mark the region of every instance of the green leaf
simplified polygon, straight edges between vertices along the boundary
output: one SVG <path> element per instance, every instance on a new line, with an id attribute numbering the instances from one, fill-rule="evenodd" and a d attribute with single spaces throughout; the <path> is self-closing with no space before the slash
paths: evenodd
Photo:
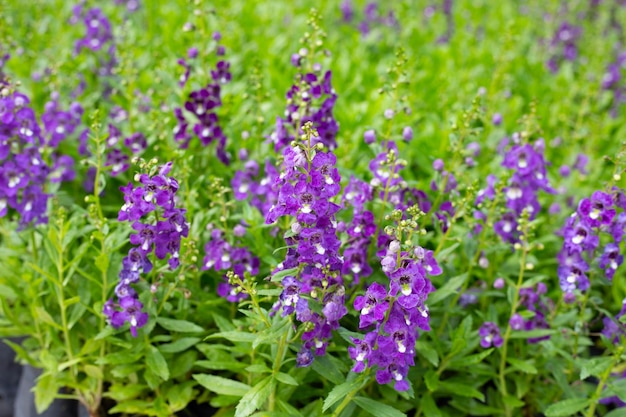
<path id="1" fill-rule="evenodd" d="M 253 413 L 253 412 L 262 407 L 265 402 L 270 395 L 274 386 L 274 380 L 272 376 L 268 376 L 255 385 L 254 387 L 245 394 L 236 407 L 235 417 L 247 417 Z"/>
<path id="2" fill-rule="evenodd" d="M 604 373 L 609 366 L 611 366 L 613 359 L 609 357 L 596 357 L 583 362 L 581 369 L 580 379 L 583 380 L 591 376 L 595 376 L 597 377 Z"/>
<path id="3" fill-rule="evenodd" d="M 297 380 L 290 375 L 282 372 L 280 372 L 275 375 L 275 379 L 285 384 L 294 386 L 298 386 L 299 384 Z"/>
<path id="4" fill-rule="evenodd" d="M 626 409 L 625 407 L 621 407 L 621 408 L 616 409 L 604 415 L 603 417 L 626 417 Z"/>
<path id="5" fill-rule="evenodd" d="M 49 374 L 45 374 L 40 377 L 37 380 L 34 391 L 35 404 L 38 414 L 42 414 L 50 406 L 58 392 L 60 387 L 57 385 L 58 379 Z"/>
<path id="6" fill-rule="evenodd" d="M 169 378 L 169 371 L 167 363 L 164 358 L 160 351 L 154 346 L 150 345 L 147 352 L 146 357 L 146 365 L 155 375 L 159 376 L 162 380 L 167 381 Z"/>
<path id="7" fill-rule="evenodd" d="M 430 363 L 436 367 L 439 365 L 439 358 L 437 352 L 431 344 L 426 342 L 422 340 L 417 340 L 415 345 L 417 352 L 427 359 Z"/>
<path id="8" fill-rule="evenodd" d="M 457 292 L 459 288 L 463 285 L 467 278 L 467 273 L 464 273 L 449 279 L 444 285 L 428 297 L 427 304 L 430 306 L 432 306 L 448 297 L 449 296 Z"/>
<path id="9" fill-rule="evenodd" d="M 188 333 L 200 333 L 205 331 L 203 328 L 193 323 L 188 321 L 172 319 L 163 317 L 158 317 L 156 320 L 159 325 L 165 329 L 171 331 L 175 332 Z"/>
<path id="10" fill-rule="evenodd" d="M 198 383 L 210 391 L 224 395 L 242 397 L 251 390 L 250 386 L 241 382 L 217 376 L 202 374 L 194 374 L 193 377 Z"/>
<path id="11" fill-rule="evenodd" d="M 278 272 L 271 276 L 271 281 L 274 282 L 280 282 L 281 280 L 287 276 L 294 275 L 297 273 L 298 269 L 299 268 L 295 267 L 293 268 L 286 269 Z M 280 248 L 276 250 L 280 250 L 282 248 Z M 287 246 L 286 248 L 290 247 L 291 246 Z"/>
<path id="12" fill-rule="evenodd" d="M 362 378 L 357 378 L 347 381 L 334 387 L 330 392 L 327 398 L 324 400 L 323 409 L 324 413 L 327 410 L 340 400 L 344 398 L 350 393 L 354 391 L 358 391 L 362 386 L 364 382 L 363 382 Z"/>
<path id="13" fill-rule="evenodd" d="M 271 373 L 272 371 L 270 368 L 263 364 L 254 364 L 245 368 L 246 372 L 257 373 Z"/>
<path id="14" fill-rule="evenodd" d="M 526 404 L 524 402 L 514 396 L 510 395 L 508 395 L 503 397 L 503 402 L 507 405 L 512 408 L 517 408 L 522 407 Z"/>
<path id="15" fill-rule="evenodd" d="M 247 364 L 239 362 L 232 361 L 210 360 L 199 360 L 195 362 L 195 365 L 206 369 L 215 370 L 226 370 L 237 371 L 242 370 L 247 368 Z"/>
<path id="16" fill-rule="evenodd" d="M 550 329 L 533 329 L 535 330 L 523 331 L 512 331 L 509 339 L 521 339 L 538 338 L 546 336 L 550 336 L 556 333 L 556 330 Z"/>
<path id="17" fill-rule="evenodd" d="M 425 393 L 422 397 L 420 404 L 425 417 L 442 417 L 442 415 L 430 393 Z"/>
<path id="18" fill-rule="evenodd" d="M 428 390 L 432 392 L 436 391 L 439 385 L 439 376 L 435 371 L 431 369 L 424 375 L 424 381 Z"/>
<path id="19" fill-rule="evenodd" d="M 491 348 L 480 352 L 480 353 L 464 357 L 457 357 L 450 361 L 449 367 L 454 368 L 462 368 L 482 362 L 485 358 L 491 354 L 495 349 Z"/>
<path id="20" fill-rule="evenodd" d="M 406 417 L 406 414 L 398 410 L 393 407 L 383 403 L 367 398 L 358 396 L 353 398 L 353 401 L 360 407 L 364 410 L 376 417 Z"/>
<path id="21" fill-rule="evenodd" d="M 223 338 L 232 342 L 247 342 L 251 343 L 255 341 L 257 337 L 255 334 L 246 332 L 238 331 L 227 331 L 225 332 L 221 332 L 210 335 L 205 339 L 219 338 Z"/>
<path id="22" fill-rule="evenodd" d="M 567 399 L 556 403 L 547 408 L 545 412 L 546 417 L 567 417 L 575 415 L 578 412 L 586 408 L 589 404 L 590 400 L 587 398 L 573 398 L 571 399 Z"/>
<path id="23" fill-rule="evenodd" d="M 108 270 L 109 264 L 109 258 L 107 252 L 101 252 L 95 259 L 95 264 L 98 269 L 105 274 Z"/>
<path id="24" fill-rule="evenodd" d="M 341 371 L 339 370 L 338 365 L 333 364 L 328 354 L 316 358 L 313 362 L 312 366 L 313 370 L 323 377 L 327 379 L 335 385 L 339 385 L 345 381 L 345 378 Z"/>
<path id="25" fill-rule="evenodd" d="M 521 360 L 516 358 L 508 357 L 507 358 L 507 362 L 509 363 L 515 368 L 525 373 L 530 374 L 537 374 L 538 371 L 537 371 L 536 367 L 527 361 Z"/>
<path id="26" fill-rule="evenodd" d="M 472 387 L 467 384 L 463 384 L 454 382 L 439 381 L 439 387 L 444 390 L 456 395 L 460 396 L 465 397 L 475 398 L 483 402 L 485 401 L 484 394 L 476 389 Z"/>
<path id="27" fill-rule="evenodd" d="M 159 345 L 158 347 L 161 352 L 166 353 L 177 353 L 186 350 L 196 344 L 202 339 L 194 337 L 186 337 L 177 340 L 171 343 Z"/>

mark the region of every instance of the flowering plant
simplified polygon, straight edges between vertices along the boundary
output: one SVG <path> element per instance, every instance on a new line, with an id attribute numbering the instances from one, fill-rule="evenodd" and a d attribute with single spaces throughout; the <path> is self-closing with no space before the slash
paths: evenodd
<path id="1" fill-rule="evenodd" d="M 93 416 L 188 416 L 192 415 L 277 416 L 447 416 L 468 415 L 623 416 L 626 399 L 626 287 L 623 268 L 626 219 L 623 71 L 622 25 L 626 24 L 626 9 L 617 2 L 528 6 L 510 2 L 489 6 L 462 0 L 426 4 L 420 17 L 413 2 L 329 2 L 317 10 L 287 2 L 152 2 L 119 1 L 9 5 L 0 22 L 0 338 L 13 349 L 17 361 L 38 371 L 33 390 L 38 413 L 62 403 Z M 49 25 L 59 38 L 51 45 L 38 25 Z"/>

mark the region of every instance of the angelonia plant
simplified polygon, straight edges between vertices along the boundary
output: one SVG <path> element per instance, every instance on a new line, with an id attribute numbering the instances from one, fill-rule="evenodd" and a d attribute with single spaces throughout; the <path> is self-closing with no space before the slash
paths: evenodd
<path id="1" fill-rule="evenodd" d="M 18 362 L 35 368 L 34 404 L 38 413 L 54 409 L 55 401 L 71 401 L 71 415 L 172 416 L 420 417 L 471 416 L 626 416 L 626 286 L 624 260 L 626 220 L 625 6 L 622 1 L 544 2 L 401 1 L 203 2 L 199 0 L 50 2 L 8 3 L 0 18 L 0 341 L 11 347 Z"/>

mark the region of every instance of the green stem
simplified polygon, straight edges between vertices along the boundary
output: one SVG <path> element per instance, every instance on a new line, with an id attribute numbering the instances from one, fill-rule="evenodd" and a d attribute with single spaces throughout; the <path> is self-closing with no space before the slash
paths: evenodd
<path id="1" fill-rule="evenodd" d="M 586 413 L 585 412 L 585 417 L 594 417 L 596 408 L 599 402 L 600 397 L 613 368 L 619 360 L 620 354 L 616 353 L 613 357 L 610 366 L 609 365 L 603 374 L 591 399 L 590 405 Z M 624 348 L 620 349 L 620 351 Z"/>
<path id="2" fill-rule="evenodd" d="M 276 357 L 274 361 L 274 365 L 272 371 L 273 378 L 280 372 L 280 370 L 285 353 L 286 348 L 287 344 L 286 342 L 288 337 L 289 327 L 283 334 L 279 342 Z M 268 411 L 275 411 L 276 393 L 276 385 L 274 384 L 269 398 Z"/>
<path id="3" fill-rule="evenodd" d="M 529 246 L 527 240 L 527 234 L 525 230 L 524 233 L 521 237 L 522 245 L 522 254 L 520 260 L 520 265 L 517 283 L 516 284 L 514 296 L 509 316 L 509 320 L 515 313 L 518 306 L 520 295 L 520 289 L 522 285 L 528 252 Z M 507 328 L 503 340 L 500 365 L 499 371 L 500 389 L 503 397 L 509 396 L 507 391 L 505 374 L 508 343 L 511 333 L 511 327 L 509 323 L 507 323 Z M 511 410 L 508 404 L 505 403 L 505 414 L 507 417 L 511 416 Z"/>
<path id="4" fill-rule="evenodd" d="M 360 391 L 363 386 L 363 383 L 361 383 L 347 395 L 335 410 L 331 416 L 332 417 L 338 417 L 345 408 L 351 401 L 356 394 Z M 366 381 L 370 370 L 369 368 L 362 374 L 362 378 Z"/>

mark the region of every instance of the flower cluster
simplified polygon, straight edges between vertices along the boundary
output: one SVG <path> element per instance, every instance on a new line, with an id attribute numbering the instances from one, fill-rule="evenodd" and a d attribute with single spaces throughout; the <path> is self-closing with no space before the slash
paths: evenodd
<path id="1" fill-rule="evenodd" d="M 347 225 L 343 225 L 349 237 L 343 253 L 344 262 L 342 272 L 345 275 L 352 274 L 354 278 L 353 283 L 358 285 L 360 278 L 368 276 L 373 272 L 368 260 L 368 250 L 371 241 L 376 232 L 376 227 L 373 213 L 365 208 L 365 204 L 373 199 L 373 191 L 371 185 L 352 176 L 349 183 L 345 188 L 343 196 L 343 204 L 345 208 L 349 203 L 353 208 L 353 216 L 351 222 Z"/>
<path id="2" fill-rule="evenodd" d="M 363 12 L 363 20 L 357 24 L 358 30 L 365 36 L 369 34 L 373 28 L 383 26 L 399 29 L 399 23 L 393 11 L 389 11 L 386 15 L 381 15 L 379 8 L 379 3 L 372 1 L 365 5 Z M 354 18 L 354 8 L 350 0 L 345 0 L 340 6 L 343 19 L 344 22 L 351 23 Z"/>
<path id="3" fill-rule="evenodd" d="M 187 148 L 192 137 L 191 130 L 198 138 L 204 147 L 216 141 L 217 145 L 216 152 L 219 160 L 227 166 L 230 162 L 230 158 L 226 151 L 226 143 L 227 139 L 220 125 L 217 110 L 222 106 L 221 91 L 221 86 L 230 82 L 232 78 L 229 61 L 219 60 L 211 73 L 212 81 L 202 88 L 192 91 L 184 105 L 184 109 L 195 117 L 195 122 L 190 130 L 190 122 L 182 107 L 178 107 L 173 110 L 177 123 L 173 131 L 175 140 L 179 143 L 181 148 Z M 182 87 L 187 83 L 191 69 L 191 65 L 182 58 L 177 62 L 186 70 L 179 80 L 179 85 Z M 197 50 L 193 49 L 187 55 L 193 60 L 197 55 Z M 224 48 L 218 44 L 217 49 L 217 55 L 224 55 Z M 222 37 L 217 32 L 212 38 L 218 42 Z"/>
<path id="4" fill-rule="evenodd" d="M 610 281 L 624 260 L 620 250 L 620 244 L 624 237 L 626 222 L 626 199 L 622 190 L 615 188 L 612 194 L 602 191 L 596 191 L 590 197 L 581 200 L 575 213 L 570 216 L 561 232 L 564 240 L 563 246 L 557 257 L 559 263 L 558 274 L 562 290 L 567 294 L 572 294 L 577 289 L 584 292 L 589 288 L 590 284 L 587 274 L 592 260 L 596 259 L 606 278 Z M 600 255 L 595 254 L 600 245 L 600 232 L 608 235 L 609 241 L 604 246 Z"/>
<path id="5" fill-rule="evenodd" d="M 509 323 L 513 330 L 518 330 L 529 331 L 537 329 L 548 329 L 549 327 L 546 318 L 548 311 L 548 306 L 541 296 L 548 291 L 544 283 L 538 283 L 535 288 L 529 287 L 520 289 L 519 294 L 520 294 L 519 305 L 525 307 L 530 314 L 526 315 L 530 317 L 526 319 L 520 314 L 516 313 L 510 318 Z M 544 337 L 532 338 L 527 339 L 529 343 L 536 343 L 543 340 L 549 339 L 549 336 L 542 336 Z"/>
<path id="6" fill-rule="evenodd" d="M 73 14 L 70 20 L 70 24 L 75 24 L 82 20 L 86 30 L 84 37 L 76 41 L 75 48 L 75 53 L 78 54 L 84 49 L 88 49 L 94 52 L 97 52 L 105 50 L 106 52 L 98 55 L 98 74 L 105 76 L 112 75 L 112 71 L 117 62 L 115 55 L 115 45 L 112 32 L 112 26 L 109 20 L 99 8 L 92 8 L 88 10 L 84 10 L 84 4 L 80 3 L 73 8 Z"/>
<path id="7" fill-rule="evenodd" d="M 270 142 L 274 144 L 275 151 L 279 152 L 291 143 L 296 137 L 303 134 L 302 128 L 307 122 L 311 122 L 319 135 L 311 138 L 311 146 L 319 142 L 332 151 L 337 146 L 336 137 L 339 126 L 333 115 L 333 111 L 337 98 L 331 83 L 332 74 L 330 70 L 322 74 L 321 65 L 315 64 L 312 72 L 298 73 L 296 82 L 289 90 L 286 95 L 287 105 L 284 118 L 277 117 L 275 127 L 269 138 Z M 299 54 L 292 55 L 292 63 L 298 67 L 302 67 L 304 58 L 308 53 L 307 49 L 302 49 Z"/>
<path id="8" fill-rule="evenodd" d="M 339 253 L 340 242 L 337 236 L 337 223 L 334 214 L 341 208 L 330 200 L 340 192 L 340 176 L 335 166 L 336 158 L 334 154 L 321 151 L 322 143 L 310 147 L 316 134 L 312 127 L 312 122 L 305 124 L 305 139 L 301 142 L 295 142 L 284 150 L 280 176 L 276 179 L 279 187 L 278 201 L 270 209 L 266 219 L 268 225 L 283 217 L 290 217 L 294 219 L 289 233 L 284 236 L 289 247 L 285 259 L 273 273 L 290 272 L 282 280 L 283 290 L 279 299 L 285 315 L 296 313 L 296 318 L 309 326 L 302 336 L 303 345 L 297 359 L 297 366 L 307 366 L 311 364 L 315 355 L 324 355 L 332 332 L 339 327 L 339 319 L 348 313 L 345 304 L 345 291 L 341 274 L 343 263 Z M 319 303 L 322 312 L 311 307 L 310 303 Z"/>
<path id="9" fill-rule="evenodd" d="M 578 55 L 578 48 L 577 43 L 581 35 L 582 31 L 581 27 L 574 26 L 564 21 L 558 28 L 550 42 L 551 55 L 546 64 L 547 68 L 553 73 L 557 72 L 562 62 L 567 61 L 575 61 Z"/>
<path id="10" fill-rule="evenodd" d="M 241 279 L 243 280 L 246 272 L 253 276 L 258 274 L 260 262 L 258 258 L 252 255 L 250 251 L 244 247 L 235 247 L 228 243 L 224 238 L 224 233 L 220 230 L 216 228 L 211 230 L 211 237 L 205 246 L 205 254 L 202 270 L 226 271 L 231 270 Z M 217 288 L 217 292 L 221 297 L 225 298 L 230 302 L 238 302 L 248 297 L 247 294 L 241 291 L 241 287 L 229 281 L 228 277 L 224 275 L 224 281 L 219 284 Z M 242 227 L 245 235 L 245 227 L 238 225 L 234 231 L 234 235 L 243 235 L 239 231 Z"/>
<path id="11" fill-rule="evenodd" d="M 614 344 L 618 344 L 620 341 L 620 339 L 626 337 L 626 325 L 620 321 L 620 318 L 626 315 L 626 299 L 624 299 L 622 303 L 622 307 L 619 313 L 614 317 L 603 317 L 603 326 L 602 334 Z"/>
<path id="12" fill-rule="evenodd" d="M 43 158 L 43 152 L 47 149 L 54 150 L 67 135 L 71 134 L 80 121 L 83 109 L 75 102 L 67 113 L 58 108 L 58 94 L 48 103 L 42 117 L 44 128 L 41 128 L 27 96 L 16 91 L 9 92 L 8 85 L 6 89 L 8 93 L 0 97 L 0 217 L 6 216 L 11 208 L 19 214 L 19 224 L 21 229 L 32 223 L 37 224 L 47 222 L 46 212 L 49 195 L 45 193 L 46 182 L 71 181 L 74 177 L 74 162 L 71 157 L 52 152 L 52 167 Z"/>
<path id="13" fill-rule="evenodd" d="M 626 52 L 621 52 L 617 57 L 615 61 L 611 63 L 607 66 L 606 71 L 602 79 L 602 89 L 613 92 L 613 106 L 611 111 L 614 118 L 617 116 L 617 111 L 620 105 L 626 102 L 626 80 L 623 74 L 624 69 L 626 69 Z"/>
<path id="14" fill-rule="evenodd" d="M 536 141 L 533 145 L 520 143 L 520 135 L 516 133 L 512 136 L 513 144 L 505 153 L 502 166 L 514 172 L 513 173 L 504 189 L 504 193 L 508 210 L 494 225 L 495 232 L 505 241 L 511 243 L 517 242 L 519 238 L 518 221 L 523 211 L 527 211 L 530 219 L 534 219 L 540 212 L 541 206 L 538 200 L 538 191 L 544 191 L 550 193 L 556 193 L 550 185 L 547 177 L 546 162 L 543 155 L 544 149 L 544 143 L 542 139 Z M 488 187 L 480 191 L 475 203 L 479 205 L 486 199 L 494 200 L 495 196 L 495 186 L 497 179 L 494 175 L 487 178 Z M 485 219 L 486 215 L 483 211 L 474 214 L 477 219 Z M 506 137 L 500 148 L 505 148 L 509 142 Z"/>
<path id="15" fill-rule="evenodd" d="M 149 258 L 152 253 L 161 260 L 169 256 L 168 262 L 171 269 L 176 269 L 179 265 L 179 252 L 181 239 L 188 236 L 189 226 L 186 220 L 186 209 L 176 208 L 176 194 L 179 187 L 176 179 L 167 176 L 173 164 L 170 162 L 158 168 L 156 175 L 142 174 L 138 176 L 141 186 L 134 187 L 132 183 L 120 188 L 124 195 L 125 203 L 119 211 L 118 220 L 131 222 L 135 233 L 131 234 L 130 241 L 134 246 L 123 260 L 123 265 L 115 291 L 118 302 L 116 303 L 111 299 L 104 305 L 104 313 L 113 327 L 118 328 L 126 322 L 130 323 L 130 330 L 133 336 L 137 336 L 137 329 L 147 323 L 148 315 L 142 311 L 143 306 L 136 291 L 131 285 L 138 282 L 142 273 L 147 274 L 152 270 L 153 265 Z"/>
<path id="16" fill-rule="evenodd" d="M 257 208 L 264 217 L 268 215 L 271 207 L 276 204 L 278 197 L 278 189 L 276 185 L 279 174 L 275 166 L 267 159 L 263 172 L 261 172 L 259 165 L 256 161 L 252 160 L 247 161 L 244 165 L 244 169 L 236 172 L 231 182 L 236 200 L 248 200 L 252 206 Z"/>
<path id="17" fill-rule="evenodd" d="M 376 369 L 376 379 L 379 384 L 386 384 L 395 380 L 395 389 L 401 391 L 408 390 L 410 386 L 407 377 L 409 367 L 414 365 L 415 352 L 414 348 L 419 330 L 430 331 L 428 308 L 426 304 L 427 295 L 435 290 L 428 276 L 439 275 L 442 271 L 433 255 L 433 252 L 417 246 L 402 250 L 401 241 L 393 239 L 389 242 L 381 260 L 382 271 L 389 277 L 389 285 L 387 289 L 379 283 L 371 283 L 364 296 L 359 296 L 355 299 L 354 306 L 360 313 L 360 329 L 375 327 L 361 339 L 351 338 L 355 346 L 347 348 L 351 358 L 356 362 L 353 368 L 353 372 L 361 372 L 367 367 Z"/>

